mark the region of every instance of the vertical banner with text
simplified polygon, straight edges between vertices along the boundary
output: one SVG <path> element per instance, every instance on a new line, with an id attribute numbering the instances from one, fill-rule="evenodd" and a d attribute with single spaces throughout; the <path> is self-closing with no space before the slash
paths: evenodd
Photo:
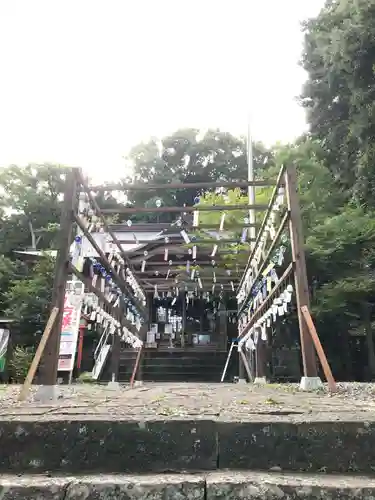
<path id="1" fill-rule="evenodd" d="M 80 319 L 83 301 L 84 291 L 84 286 L 82 282 L 76 281 L 68 281 L 66 287 L 62 325 L 60 339 L 60 344 L 58 366 L 58 371 L 67 371 L 72 372 L 74 368 L 74 364 L 77 347 L 79 333 Z"/>
<path id="2" fill-rule="evenodd" d="M 0 373 L 5 371 L 5 369 L 8 346 L 10 334 L 9 330 L 7 329 L 0 328 Z"/>

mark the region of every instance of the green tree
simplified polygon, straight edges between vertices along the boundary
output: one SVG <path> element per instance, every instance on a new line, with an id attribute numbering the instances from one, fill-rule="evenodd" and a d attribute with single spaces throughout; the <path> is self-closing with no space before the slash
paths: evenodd
<path id="1" fill-rule="evenodd" d="M 45 325 L 48 317 L 51 302 L 54 270 L 54 260 L 46 256 L 30 267 L 28 275 L 22 279 L 13 280 L 4 295 L 7 306 L 5 310 L 6 315 L 17 320 L 22 337 L 27 345 L 34 345 Z"/>
<path id="2" fill-rule="evenodd" d="M 53 165 L 44 164 L 42 165 L 29 165 L 25 167 L 21 167 L 14 165 L 0 170 L 0 252 L 12 258 L 15 250 L 29 248 L 48 249 L 54 244 L 60 216 L 60 207 L 65 177 L 65 168 Z"/>
<path id="3" fill-rule="evenodd" d="M 350 189 L 355 199 L 370 206 L 375 206 L 375 82 L 374 78 L 375 56 L 375 0 L 329 0 L 318 16 L 305 24 L 305 46 L 302 61 L 303 66 L 308 73 L 308 79 L 302 95 L 302 104 L 307 110 L 312 136 L 319 140 L 326 154 L 327 164 L 337 179 L 346 189 Z"/>
<path id="4" fill-rule="evenodd" d="M 134 178 L 137 182 L 161 184 L 167 184 L 173 182 L 205 182 L 223 180 L 247 180 L 246 140 L 242 137 L 238 138 L 218 130 L 208 130 L 203 136 L 198 129 L 182 129 L 160 140 L 154 139 L 136 146 L 130 151 L 127 161 L 134 171 Z M 157 198 L 162 200 L 163 205 L 174 206 L 193 205 L 195 197 L 201 194 L 201 190 L 192 189 L 176 190 L 169 190 L 162 191 L 135 191 L 127 193 L 129 201 L 137 206 L 146 206 L 153 207 Z M 272 152 L 260 144 L 254 144 L 254 158 L 256 174 L 272 161 Z M 144 218 L 143 214 L 132 219 L 137 220 L 156 220 L 155 215 L 150 214 Z M 174 220 L 174 214 L 161 214 L 159 220 Z"/>

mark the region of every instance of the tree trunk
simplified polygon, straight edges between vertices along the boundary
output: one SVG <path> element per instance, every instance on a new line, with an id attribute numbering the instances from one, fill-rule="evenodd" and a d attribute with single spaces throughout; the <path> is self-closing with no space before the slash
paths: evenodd
<path id="1" fill-rule="evenodd" d="M 368 360 L 368 375 L 372 380 L 375 376 L 375 360 L 374 343 L 373 334 L 371 326 L 371 305 L 366 302 L 363 304 L 364 310 L 364 326 L 366 337 L 367 348 Z"/>

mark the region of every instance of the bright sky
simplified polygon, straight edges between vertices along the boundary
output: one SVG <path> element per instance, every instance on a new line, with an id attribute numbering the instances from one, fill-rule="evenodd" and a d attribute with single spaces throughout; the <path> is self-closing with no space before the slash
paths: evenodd
<path id="1" fill-rule="evenodd" d="M 251 101 L 252 128 L 254 137 L 267 143 L 292 140 L 305 128 L 304 114 L 295 101 L 306 75 L 298 65 L 302 44 L 299 21 L 317 14 L 325 0 L 39 0 L 0 0 L 0 164 L 53 161 L 82 167 L 97 179 L 113 179 L 124 171 L 123 157 L 132 145 L 152 135 L 161 136 L 184 126 L 217 127 L 236 133 L 246 133 L 249 105 Z"/>

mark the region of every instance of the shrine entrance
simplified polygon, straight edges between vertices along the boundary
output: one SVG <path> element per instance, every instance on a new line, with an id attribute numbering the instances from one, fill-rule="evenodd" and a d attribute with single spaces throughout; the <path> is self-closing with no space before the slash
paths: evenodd
<path id="1" fill-rule="evenodd" d="M 68 279 L 80 283 L 83 289 L 75 329 L 84 326 L 98 333 L 91 374 L 95 380 L 107 379 L 111 382 L 128 381 L 132 387 L 136 380 L 191 380 L 204 380 L 208 377 L 215 381 L 232 379 L 237 376 L 241 379 L 262 381 L 272 376 L 272 353 L 278 317 L 283 325 L 291 321 L 297 329 L 305 384 L 317 384 L 319 380 L 315 356 L 317 352 L 333 388 L 334 382 L 309 313 L 309 297 L 295 167 L 282 168 L 276 181 L 267 180 L 155 184 L 142 183 L 90 186 L 80 169 L 68 169 L 61 222 L 61 242 L 58 250 L 53 298 L 53 306 L 58 312 L 44 349 L 40 371 L 40 381 L 46 385 L 53 385 L 62 363 L 61 334 Z M 99 208 L 100 195 L 111 192 L 126 194 L 131 191 L 145 191 L 155 193 L 154 206 L 118 206 L 114 208 Z M 180 189 L 194 193 L 192 206 L 167 206 L 163 200 L 173 198 Z M 267 198 L 267 203 L 248 203 L 247 192 L 249 185 L 262 191 L 262 199 Z M 148 223 L 137 223 L 134 219 L 139 213 L 152 213 Z M 250 223 L 249 209 L 258 213 L 255 222 Z M 159 220 L 167 213 L 168 222 Z M 71 339 L 77 343 L 78 334 Z M 190 364 L 196 367 L 189 371 Z"/>

